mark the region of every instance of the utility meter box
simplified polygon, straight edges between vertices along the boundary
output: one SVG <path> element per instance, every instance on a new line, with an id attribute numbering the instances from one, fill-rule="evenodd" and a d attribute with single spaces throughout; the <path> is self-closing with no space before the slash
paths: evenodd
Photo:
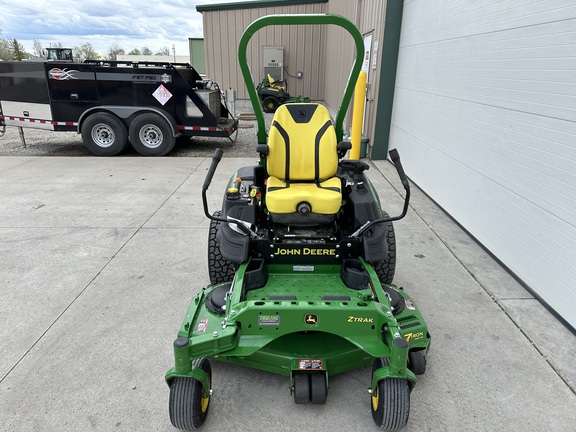
<path id="1" fill-rule="evenodd" d="M 283 81 L 284 77 L 283 75 L 284 61 L 284 47 L 263 46 L 263 53 L 264 75 L 265 78 L 269 74 L 273 77 L 275 81 Z"/>

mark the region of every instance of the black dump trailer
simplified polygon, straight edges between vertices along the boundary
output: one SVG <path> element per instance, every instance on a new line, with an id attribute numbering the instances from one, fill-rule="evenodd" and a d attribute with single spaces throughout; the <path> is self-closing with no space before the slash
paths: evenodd
<path id="1" fill-rule="evenodd" d="M 221 100 L 221 94 L 218 88 L 214 89 L 188 64 L 135 62 L 91 61 L 73 63 L 64 61 L 36 62 L 0 62 L 0 133 L 7 126 L 40 128 L 56 131 L 77 131 L 90 151 L 97 155 L 110 156 L 120 154 L 130 142 L 140 154 L 148 156 L 164 156 L 173 149 L 177 136 L 201 136 L 231 138 L 237 129 L 237 123 Z"/>

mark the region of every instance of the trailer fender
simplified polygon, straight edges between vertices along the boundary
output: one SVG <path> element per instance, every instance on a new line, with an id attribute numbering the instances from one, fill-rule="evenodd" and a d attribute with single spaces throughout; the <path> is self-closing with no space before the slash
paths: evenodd
<path id="1" fill-rule="evenodd" d="M 129 119 L 136 114 L 148 112 L 156 113 L 164 118 L 172 128 L 173 136 L 177 138 L 180 134 L 177 124 L 173 117 L 164 111 L 153 107 L 147 107 L 137 106 L 133 107 L 117 106 L 107 106 L 97 106 L 89 109 L 83 112 L 78 121 L 77 133 L 81 133 L 81 129 L 84 121 L 89 115 L 95 112 L 109 112 L 120 118 L 129 126 L 130 121 Z"/>

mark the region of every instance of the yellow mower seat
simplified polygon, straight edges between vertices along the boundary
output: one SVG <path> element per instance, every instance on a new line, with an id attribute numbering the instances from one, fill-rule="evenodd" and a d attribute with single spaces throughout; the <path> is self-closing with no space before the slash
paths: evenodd
<path id="1" fill-rule="evenodd" d="M 267 170 L 269 175 L 267 183 L 266 204 L 273 221 L 290 224 L 310 225 L 330 222 L 335 219 L 341 205 L 341 180 L 335 176 L 338 168 L 338 155 L 336 135 L 328 110 L 323 105 L 307 103 L 281 105 L 277 110 L 274 116 L 269 134 L 268 145 Z"/>

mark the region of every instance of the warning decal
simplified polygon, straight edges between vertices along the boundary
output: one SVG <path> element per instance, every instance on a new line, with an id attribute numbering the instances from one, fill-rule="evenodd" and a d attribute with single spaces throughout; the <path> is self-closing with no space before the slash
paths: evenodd
<path id="1" fill-rule="evenodd" d="M 165 86 L 161 84 L 152 95 L 156 98 L 161 105 L 164 105 L 171 99 L 172 95 Z"/>

